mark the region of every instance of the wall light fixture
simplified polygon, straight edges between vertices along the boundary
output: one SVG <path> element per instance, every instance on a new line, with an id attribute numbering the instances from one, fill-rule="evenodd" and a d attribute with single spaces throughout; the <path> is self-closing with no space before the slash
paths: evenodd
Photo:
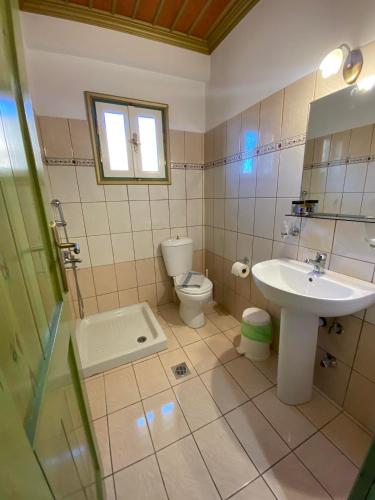
<path id="1" fill-rule="evenodd" d="M 360 49 L 352 49 L 346 44 L 342 44 L 325 56 L 320 65 L 320 70 L 323 78 L 327 78 L 335 74 L 337 74 L 341 67 L 344 59 L 344 55 L 346 52 L 346 57 L 343 66 L 343 78 L 347 84 L 351 84 L 355 83 L 359 76 L 363 65 L 363 57 Z"/>

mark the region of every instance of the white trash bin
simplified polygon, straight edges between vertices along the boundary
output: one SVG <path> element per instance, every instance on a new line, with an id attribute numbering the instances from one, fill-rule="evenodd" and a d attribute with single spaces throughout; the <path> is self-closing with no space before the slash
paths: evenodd
<path id="1" fill-rule="evenodd" d="M 272 325 L 270 315 L 264 310 L 257 308 L 248 308 L 243 311 L 241 329 L 241 339 L 240 344 L 237 348 L 238 353 L 243 354 L 249 359 L 255 361 L 261 361 L 267 359 L 270 355 L 270 344 L 272 340 Z"/>

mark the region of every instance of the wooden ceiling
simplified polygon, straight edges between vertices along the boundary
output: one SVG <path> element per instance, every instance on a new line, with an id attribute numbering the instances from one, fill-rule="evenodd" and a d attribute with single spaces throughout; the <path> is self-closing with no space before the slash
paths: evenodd
<path id="1" fill-rule="evenodd" d="M 228 34 L 259 0 L 19 0 L 21 9 L 27 11 L 86 23 L 128 33 L 179 46 L 207 54 L 211 53 Z"/>

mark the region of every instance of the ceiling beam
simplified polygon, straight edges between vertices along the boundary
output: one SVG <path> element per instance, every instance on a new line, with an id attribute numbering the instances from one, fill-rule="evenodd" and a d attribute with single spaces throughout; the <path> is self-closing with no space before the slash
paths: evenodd
<path id="1" fill-rule="evenodd" d="M 136 1 L 133 8 L 132 14 L 132 18 L 135 19 L 138 12 L 138 11 L 140 4 L 140 0 L 136 0 Z"/>
<path id="2" fill-rule="evenodd" d="M 111 9 L 112 14 L 115 14 L 116 12 L 117 4 L 117 0 L 112 0 L 112 4 Z"/>
<path id="3" fill-rule="evenodd" d="M 90 9 L 86 6 L 75 4 L 71 2 L 67 3 L 63 0 L 21 0 L 21 9 L 25 11 L 61 18 L 93 25 L 151 39 L 160 42 L 166 43 L 202 53 L 207 54 L 209 53 L 207 42 L 197 37 L 177 32 L 172 32 L 167 28 L 155 25 L 136 19 L 119 15 L 114 15 L 109 12 L 97 9 Z"/>
<path id="4" fill-rule="evenodd" d="M 237 0 L 227 14 L 209 35 L 207 39 L 210 54 L 230 32 L 245 16 L 260 0 Z"/>
<path id="5" fill-rule="evenodd" d="M 229 0 L 228 4 L 227 5 L 222 11 L 219 15 L 215 22 L 211 25 L 208 31 L 205 35 L 204 38 L 208 38 L 209 36 L 214 30 L 223 20 L 227 14 L 236 2 L 238 0 Z"/>
<path id="6" fill-rule="evenodd" d="M 205 5 L 201 10 L 199 14 L 194 21 L 188 31 L 188 34 L 191 35 L 196 26 L 197 26 L 203 17 L 203 16 L 212 2 L 212 0 L 207 0 Z"/>
<path id="7" fill-rule="evenodd" d="M 159 18 L 161 12 L 164 6 L 165 2 L 165 0 L 160 0 L 159 4 L 153 19 L 152 22 L 153 25 L 157 24 L 157 22 Z"/>
<path id="8" fill-rule="evenodd" d="M 177 12 L 170 28 L 170 31 L 174 31 L 174 29 L 178 21 L 181 17 L 184 11 L 189 0 L 184 0 L 181 6 Z"/>

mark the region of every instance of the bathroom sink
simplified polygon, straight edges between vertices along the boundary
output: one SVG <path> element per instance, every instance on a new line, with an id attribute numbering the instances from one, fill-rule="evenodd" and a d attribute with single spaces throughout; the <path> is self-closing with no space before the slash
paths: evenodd
<path id="1" fill-rule="evenodd" d="M 256 264 L 252 269 L 254 279 L 262 294 L 269 300 L 283 307 L 289 307 L 323 316 L 331 317 L 351 314 L 368 307 L 375 302 L 375 285 L 370 283 L 330 271 L 320 275 L 312 272 L 312 265 L 289 259 L 275 259 Z"/>
<path id="2" fill-rule="evenodd" d="M 277 391 L 279 399 L 288 404 L 303 404 L 311 399 L 319 323 L 319 316 L 332 317 L 351 314 L 368 307 L 375 303 L 375 285 L 367 282 L 329 271 L 319 274 L 313 271 L 313 267 L 309 264 L 289 259 L 275 259 L 255 264 L 252 269 L 253 278 L 257 286 L 265 298 L 281 307 L 279 354 L 278 371 L 278 386 Z"/>

